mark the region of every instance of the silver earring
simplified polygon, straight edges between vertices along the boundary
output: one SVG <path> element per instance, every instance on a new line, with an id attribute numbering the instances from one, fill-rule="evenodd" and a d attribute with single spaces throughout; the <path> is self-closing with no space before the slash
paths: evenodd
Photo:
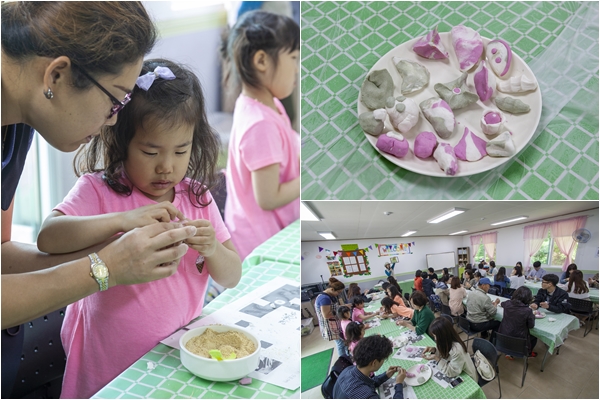
<path id="1" fill-rule="evenodd" d="M 51 89 L 52 88 L 48 88 L 48 89 L 44 94 L 47 99 L 52 99 L 54 95 Z"/>

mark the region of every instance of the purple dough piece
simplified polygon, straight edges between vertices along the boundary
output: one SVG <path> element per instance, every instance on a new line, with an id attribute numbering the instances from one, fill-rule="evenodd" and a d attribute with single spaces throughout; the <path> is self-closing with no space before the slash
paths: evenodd
<path id="1" fill-rule="evenodd" d="M 419 38 L 413 46 L 413 51 L 418 55 L 425 58 L 432 59 L 446 59 L 449 55 L 441 41 L 441 39 L 436 27 L 433 31 L 428 32 L 426 36 Z"/>
<path id="2" fill-rule="evenodd" d="M 459 63 L 459 67 L 462 72 L 470 70 L 479 60 L 483 52 L 483 42 L 479 33 L 470 28 L 462 25 L 459 25 L 452 28 L 451 32 L 453 45 L 457 59 Z"/>
<path id="3" fill-rule="evenodd" d="M 496 86 L 496 82 L 494 74 L 490 70 L 487 65 L 485 61 L 481 61 L 474 75 L 474 82 L 477 93 L 481 101 L 485 101 L 490 99 L 494 92 Z"/>
<path id="4" fill-rule="evenodd" d="M 414 153 L 416 157 L 423 158 L 427 158 L 432 156 L 436 146 L 437 146 L 437 138 L 435 134 L 431 132 L 425 131 L 418 134 L 414 142 Z"/>
<path id="5" fill-rule="evenodd" d="M 402 135 L 389 133 L 379 136 L 375 146 L 380 150 L 384 152 L 396 156 L 394 157 L 402 158 L 408 153 L 409 149 L 408 141 L 397 139 Z"/>
<path id="6" fill-rule="evenodd" d="M 441 169 L 448 175 L 452 176 L 456 174 L 458 167 L 457 160 L 455 155 L 454 150 L 450 144 L 446 143 L 440 143 L 435 150 L 433 155 Z"/>
<path id="7" fill-rule="evenodd" d="M 406 375 L 407 378 L 412 378 L 416 377 L 416 375 L 412 373 L 407 372 Z"/>
<path id="8" fill-rule="evenodd" d="M 502 120 L 502 118 L 499 113 L 491 111 L 491 112 L 486 113 L 484 116 L 485 122 L 488 124 L 496 124 L 501 122 Z"/>
<path id="9" fill-rule="evenodd" d="M 463 136 L 458 143 L 454 148 L 454 151 L 457 158 L 464 161 L 478 161 L 487 154 L 486 147 L 486 141 L 482 139 L 477 136 L 466 127 L 465 128 Z"/>

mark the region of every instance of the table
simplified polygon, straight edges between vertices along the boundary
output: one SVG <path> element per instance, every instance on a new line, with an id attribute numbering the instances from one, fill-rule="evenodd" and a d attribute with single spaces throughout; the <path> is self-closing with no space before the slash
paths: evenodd
<path id="1" fill-rule="evenodd" d="M 301 260 L 299 242 L 300 244 L 300 220 L 296 220 L 285 228 L 254 249 L 245 259 L 243 265 L 244 274 L 247 268 L 257 265 L 266 260 L 279 262 L 287 264 L 291 263 L 300 265 Z"/>
<path id="2" fill-rule="evenodd" d="M 415 395 L 421 399 L 448 398 L 459 398 L 466 399 L 471 398 L 484 399 L 485 395 L 480 386 L 467 374 L 464 372 L 459 375 L 465 381 L 455 388 L 450 388 L 444 389 L 432 379 L 422 385 L 414 387 Z M 387 337 L 395 337 L 404 331 L 408 331 L 408 328 L 396 326 L 395 322 L 391 320 L 381 320 L 381 326 L 374 328 L 366 329 L 365 336 L 371 336 L 377 334 L 381 334 Z M 384 363 L 380 370 L 375 373 L 380 374 L 384 372 L 391 366 L 398 365 L 406 369 L 420 363 L 424 364 L 427 360 L 422 360 L 421 362 L 395 359 L 390 356 Z M 435 342 L 425 333 L 421 341 L 414 343 L 417 346 L 435 346 Z"/>
<path id="3" fill-rule="evenodd" d="M 188 371 L 180 362 L 180 351 L 160 343 L 91 398 L 279 398 L 300 397 L 300 386 L 296 391 L 290 390 L 254 379 L 250 385 L 240 385 L 236 382 L 212 382 L 197 377 Z M 206 317 L 232 301 L 267 283 L 277 276 L 285 277 L 300 282 L 300 263 L 274 261 L 279 255 L 271 253 L 280 248 L 279 244 L 288 241 L 292 249 L 288 248 L 284 254 L 292 254 L 294 249 L 299 255 L 300 241 L 292 242 L 288 240 L 295 232 L 299 238 L 300 227 L 299 223 L 295 223 L 272 237 L 262 247 L 259 257 L 264 257 L 264 261 L 250 267 L 245 260 L 243 264 L 243 274 L 239 284 L 235 288 L 226 290 L 205 307 L 200 318 Z M 157 363 L 157 367 L 148 372 L 147 362 Z"/>
<path id="4" fill-rule="evenodd" d="M 528 287 L 532 292 L 534 296 L 535 296 L 541 287 L 541 281 L 537 282 L 526 280 L 524 286 Z M 589 300 L 597 304 L 599 303 L 599 289 L 594 288 L 590 288 L 589 291 L 590 296 Z"/>
<path id="5" fill-rule="evenodd" d="M 599 166 L 598 147 L 598 2 L 321 2 L 303 1 L 301 5 L 302 71 L 302 198 L 309 200 L 332 199 L 579 199 L 598 199 Z M 489 38 L 499 37 L 509 42 L 513 49 L 533 70 L 538 80 L 543 99 L 541 120 L 530 144 L 511 160 L 492 171 L 462 178 L 433 178 L 405 170 L 386 160 L 368 143 L 358 123 L 357 100 L 360 87 L 370 68 L 388 51 L 404 42 L 423 35 L 437 25 L 440 32 L 447 32 L 457 24 L 465 24 Z"/>

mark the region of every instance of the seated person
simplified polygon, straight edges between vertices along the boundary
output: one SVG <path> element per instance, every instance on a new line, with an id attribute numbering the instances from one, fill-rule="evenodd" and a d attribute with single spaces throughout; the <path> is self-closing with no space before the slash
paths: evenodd
<path id="1" fill-rule="evenodd" d="M 449 290 L 449 306 L 451 310 L 451 314 L 455 316 L 464 314 L 464 308 L 462 303 L 463 299 L 467 297 L 467 293 L 465 288 L 461 286 L 460 281 L 458 277 L 453 277 L 451 280 L 451 287 Z"/>
<path id="2" fill-rule="evenodd" d="M 381 300 L 383 311 L 381 318 L 394 318 L 400 316 L 412 319 L 414 314 L 414 310 L 410 308 L 405 306 L 403 301 L 400 297 L 396 297 L 396 301 L 388 297 L 386 297 Z"/>
<path id="3" fill-rule="evenodd" d="M 494 284 L 499 286 L 503 289 L 507 287 L 507 285 L 510 285 L 511 281 L 506 275 L 506 271 L 505 267 L 500 267 L 498 270 L 497 274 L 494 275 Z"/>
<path id="4" fill-rule="evenodd" d="M 486 269 L 486 272 L 491 276 L 495 276 L 498 272 L 499 271 L 497 267 L 496 269 L 495 261 L 491 260 L 489 264 L 489 269 Z"/>
<path id="5" fill-rule="evenodd" d="M 348 290 L 347 296 L 348 300 L 358 296 L 362 298 L 365 303 L 371 302 L 371 298 L 370 298 L 363 293 L 357 283 L 350 283 Z"/>
<path id="6" fill-rule="evenodd" d="M 576 270 L 571 270 L 569 281 L 567 287 L 567 292 L 570 297 L 581 299 L 589 299 L 590 295 L 588 286 L 586 282 L 583 278 L 583 274 L 582 271 Z"/>
<path id="7" fill-rule="evenodd" d="M 487 293 L 490 287 L 491 281 L 487 278 L 481 278 L 478 287 L 470 292 L 469 296 L 467 298 L 467 318 L 470 322 L 471 330 L 478 332 L 482 332 L 482 338 L 486 338 L 489 330 L 496 331 L 500 325 L 500 321 L 494 320 L 497 310 L 496 306 L 500 301 L 499 297 L 493 303 Z"/>
<path id="8" fill-rule="evenodd" d="M 356 365 L 345 368 L 337 379 L 333 391 L 333 398 L 338 399 L 379 399 L 380 397 L 376 390 L 380 385 L 397 373 L 396 380 L 394 398 L 403 398 L 403 383 L 406 376 L 406 372 L 403 368 L 395 366 L 389 367 L 386 372 L 372 378 L 369 378 L 371 374 L 379 370 L 386 360 L 393 352 L 392 344 L 390 340 L 380 335 L 375 335 L 361 339 L 354 349 L 353 357 Z"/>
<path id="9" fill-rule="evenodd" d="M 510 280 L 510 288 L 513 289 L 517 289 L 522 286 L 523 286 L 525 282 L 525 278 L 523 274 L 523 269 L 521 265 L 517 265 L 521 263 L 519 261 L 516 266 L 513 269 L 511 273 Z"/>
<path id="10" fill-rule="evenodd" d="M 426 347 L 423 353 L 431 353 L 428 355 L 424 355 L 424 359 L 437 361 L 439 370 L 449 377 L 453 378 L 459 376 L 464 370 L 476 383 L 478 378 L 476 369 L 464 343 L 454 328 L 452 322 L 442 317 L 437 317 L 431 324 L 429 328 L 429 334 L 436 343 L 436 347 Z"/>
<path id="11" fill-rule="evenodd" d="M 434 268 L 430 267 L 428 269 L 428 278 L 432 280 L 438 280 L 438 275 L 434 272 Z"/>
<path id="12" fill-rule="evenodd" d="M 417 270 L 415 273 L 414 284 L 414 289 L 422 291 L 423 290 L 422 283 L 422 272 L 421 270 Z"/>
<path id="13" fill-rule="evenodd" d="M 476 288 L 479 284 L 479 283 L 483 276 L 480 272 L 484 270 L 479 270 L 474 273 L 474 281 L 475 281 L 471 288 L 472 289 Z"/>
<path id="14" fill-rule="evenodd" d="M 487 272 L 483 263 L 480 263 L 478 266 L 478 271 L 477 269 L 476 273 L 478 272 L 482 278 L 487 276 Z"/>
<path id="15" fill-rule="evenodd" d="M 577 265 L 573 263 L 571 264 L 569 264 L 566 270 L 562 273 L 560 278 L 559 281 L 562 284 L 567 284 L 569 281 L 570 274 L 573 270 L 577 270 Z"/>
<path id="16" fill-rule="evenodd" d="M 517 338 L 527 338 L 528 351 L 531 357 L 538 356 L 533 350 L 537 342 L 537 337 L 530 335 L 529 330 L 533 328 L 535 324 L 535 318 L 531 309 L 529 306 L 533 299 L 531 290 L 527 286 L 522 286 L 514 292 L 510 300 L 504 301 L 501 305 L 504 310 L 503 318 L 498 329 L 498 333 Z M 507 355 L 506 358 L 512 361 L 512 356 Z"/>
<path id="17" fill-rule="evenodd" d="M 411 294 L 411 299 L 414 309 L 413 317 L 411 321 L 397 321 L 396 324 L 406 327 L 416 332 L 417 336 L 427 332 L 430 324 L 435 318 L 433 311 L 427 306 L 428 300 L 424 292 L 422 291 L 416 291 Z"/>
<path id="18" fill-rule="evenodd" d="M 539 280 L 540 280 L 548 273 L 542 268 L 541 267 L 541 262 L 536 260 L 533 264 L 533 268 L 529 273 L 526 278 L 527 279 L 529 280 L 537 278 Z"/>
<path id="19" fill-rule="evenodd" d="M 428 274 L 426 272 L 422 272 L 422 291 L 425 292 L 426 296 L 428 297 L 434 294 L 435 285 L 433 281 L 432 280 L 428 278 Z"/>
<path id="20" fill-rule="evenodd" d="M 377 316 L 377 313 L 373 312 L 368 312 L 370 313 L 365 312 L 364 307 L 364 301 L 361 296 L 356 296 L 352 298 L 352 321 L 364 323 L 367 320 Z"/>
<path id="21" fill-rule="evenodd" d="M 569 295 L 566 291 L 556 286 L 558 284 L 559 280 L 558 276 L 554 274 L 547 274 L 542 277 L 542 287 L 535 296 L 533 304 L 531 304 L 531 309 L 536 310 L 540 307 L 556 313 L 569 313 L 570 307 L 568 300 Z"/>
<path id="22" fill-rule="evenodd" d="M 391 276 L 387 278 L 387 279 L 390 284 L 390 285 L 395 286 L 400 294 L 402 294 L 402 290 L 399 284 L 395 278 L 396 277 Z"/>
<path id="23" fill-rule="evenodd" d="M 476 286 L 477 281 L 476 281 L 474 276 L 474 272 L 472 269 L 466 268 L 463 274 L 463 279 L 462 283 L 465 289 L 470 289 L 475 286 Z"/>
<path id="24" fill-rule="evenodd" d="M 403 298 L 402 297 L 402 293 L 398 291 L 397 287 L 393 286 L 395 285 L 391 285 L 386 289 L 387 297 L 388 297 L 397 303 L 406 306 Z"/>
<path id="25" fill-rule="evenodd" d="M 595 288 L 599 288 L 599 273 L 596 273 L 592 278 L 588 278 L 588 281 L 589 287 Z"/>
<path id="26" fill-rule="evenodd" d="M 364 338 L 364 334 L 366 329 L 366 325 L 359 322 L 350 322 L 346 327 L 344 331 L 345 343 L 351 355 L 353 355 L 356 345 Z"/>
<path id="27" fill-rule="evenodd" d="M 438 281 L 435 287 L 435 289 L 434 293 L 439 296 L 440 299 L 443 305 L 448 305 L 449 299 L 449 286 L 448 288 L 449 275 L 442 275 L 442 276 Z"/>

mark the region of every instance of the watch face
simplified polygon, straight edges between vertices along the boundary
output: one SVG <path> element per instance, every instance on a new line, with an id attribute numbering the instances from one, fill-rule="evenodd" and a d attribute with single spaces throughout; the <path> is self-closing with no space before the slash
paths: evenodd
<path id="1" fill-rule="evenodd" d="M 103 279 L 107 277 L 108 275 L 108 268 L 103 264 L 98 264 L 93 266 L 93 272 L 95 277 L 99 279 Z"/>

